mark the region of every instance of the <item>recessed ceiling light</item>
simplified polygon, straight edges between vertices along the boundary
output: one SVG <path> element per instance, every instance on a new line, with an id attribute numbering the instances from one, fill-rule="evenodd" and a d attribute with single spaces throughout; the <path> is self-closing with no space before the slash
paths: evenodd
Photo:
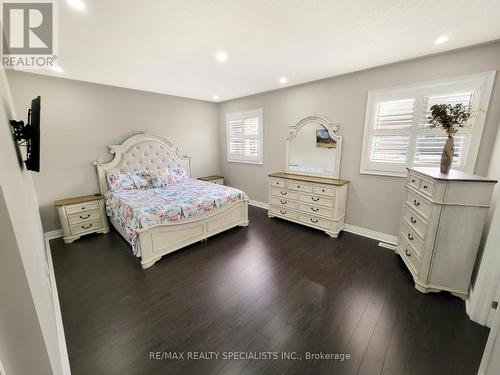
<path id="1" fill-rule="evenodd" d="M 81 0 L 67 0 L 67 3 L 72 7 L 75 9 L 80 10 L 80 11 L 85 10 L 85 5 L 83 1 Z"/>
<path id="2" fill-rule="evenodd" d="M 227 59 L 227 53 L 223 51 L 219 51 L 216 53 L 216 57 L 217 61 L 221 62 L 225 62 Z"/>
<path id="3" fill-rule="evenodd" d="M 215 100 L 219 100 L 219 96 L 217 95 L 213 95 L 213 97 L 211 97 Z"/>
<path id="4" fill-rule="evenodd" d="M 284 77 L 284 76 L 279 79 L 280 84 L 286 84 L 288 82 L 287 77 Z"/>
<path id="5" fill-rule="evenodd" d="M 61 67 L 57 65 L 53 65 L 51 68 L 51 70 L 57 73 L 63 73 L 64 71 Z"/>
<path id="6" fill-rule="evenodd" d="M 445 35 L 439 37 L 435 40 L 434 44 L 442 44 L 448 41 L 449 39 L 449 37 Z"/>

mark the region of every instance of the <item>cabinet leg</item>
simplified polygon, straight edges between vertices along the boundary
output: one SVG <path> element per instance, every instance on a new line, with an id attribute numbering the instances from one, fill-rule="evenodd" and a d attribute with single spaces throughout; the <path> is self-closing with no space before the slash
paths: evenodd
<path id="1" fill-rule="evenodd" d="M 324 232 L 332 238 L 338 238 L 338 236 L 340 232 L 340 231 L 338 232 L 326 231 Z"/>

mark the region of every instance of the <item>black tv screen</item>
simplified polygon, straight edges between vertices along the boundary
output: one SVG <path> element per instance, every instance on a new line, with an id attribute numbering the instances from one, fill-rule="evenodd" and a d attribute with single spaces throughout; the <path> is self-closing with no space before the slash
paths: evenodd
<path id="1" fill-rule="evenodd" d="M 42 97 L 38 96 L 32 100 L 31 104 L 31 108 L 28 115 L 28 129 L 29 136 L 27 140 L 27 155 L 26 166 L 28 170 L 39 172 L 40 168 L 40 118 L 41 102 L 41 98 Z"/>

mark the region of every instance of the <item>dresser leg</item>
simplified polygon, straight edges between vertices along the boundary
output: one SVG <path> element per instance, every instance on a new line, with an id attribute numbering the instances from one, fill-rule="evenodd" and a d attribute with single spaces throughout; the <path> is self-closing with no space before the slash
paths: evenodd
<path id="1" fill-rule="evenodd" d="M 268 217 L 270 218 L 274 218 L 275 216 L 268 212 Z"/>
<path id="2" fill-rule="evenodd" d="M 341 231 L 336 232 L 326 231 L 324 232 L 332 238 L 338 238 L 338 236 L 340 232 Z"/>
<path id="3" fill-rule="evenodd" d="M 104 234 L 109 233 L 109 227 L 107 228 L 105 228 L 101 230 L 95 232 L 98 233 Z"/>

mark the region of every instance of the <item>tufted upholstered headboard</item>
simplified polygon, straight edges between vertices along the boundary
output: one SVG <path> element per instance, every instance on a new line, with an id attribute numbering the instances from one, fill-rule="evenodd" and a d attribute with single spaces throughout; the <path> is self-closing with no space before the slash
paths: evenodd
<path id="1" fill-rule="evenodd" d="M 180 166 L 184 168 L 187 172 L 188 176 L 191 176 L 189 157 L 181 155 L 179 149 L 170 142 L 158 136 L 149 135 L 142 133 L 133 136 L 127 139 L 121 145 L 110 145 L 109 150 L 115 156 L 110 162 L 106 163 L 102 160 L 94 162 L 97 172 L 100 190 L 103 195 L 109 190 L 106 178 L 107 173 L 115 171 L 128 171 L 142 169 L 148 169 L 152 170 L 161 169 L 165 169 L 169 167 Z"/>

